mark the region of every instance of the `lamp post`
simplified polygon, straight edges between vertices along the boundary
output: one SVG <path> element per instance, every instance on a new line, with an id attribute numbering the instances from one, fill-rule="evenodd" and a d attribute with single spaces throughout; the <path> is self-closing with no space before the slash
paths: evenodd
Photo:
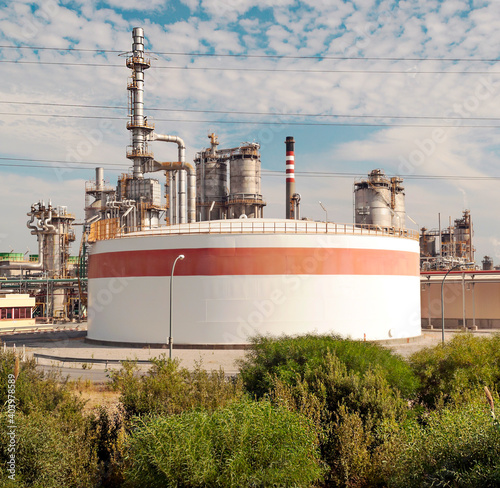
<path id="1" fill-rule="evenodd" d="M 173 341 L 172 334 L 172 321 L 173 313 L 172 315 L 173 307 L 173 277 L 176 263 L 179 259 L 182 260 L 186 257 L 181 254 L 175 259 L 172 268 L 170 280 L 170 305 L 169 310 L 170 314 L 169 321 L 169 336 L 168 340 L 169 344 L 169 358 L 172 358 Z"/>
<path id="2" fill-rule="evenodd" d="M 461 267 L 463 265 L 455 265 L 447 271 L 442 281 L 441 288 L 441 304 L 442 326 L 442 343 L 444 344 L 445 340 L 445 336 L 444 309 L 444 283 L 446 278 L 450 272 Z"/>
<path id="3" fill-rule="evenodd" d="M 212 203 L 209 209 L 208 216 L 208 220 L 210 223 L 211 218 L 210 218 L 212 210 L 213 210 L 215 203 L 215 201 L 212 201 Z"/>
<path id="4" fill-rule="evenodd" d="M 324 205 L 323 205 L 321 201 L 319 201 L 319 203 L 322 209 L 325 211 L 326 215 L 326 233 L 328 229 L 328 212 Z"/>
<path id="5" fill-rule="evenodd" d="M 420 230 L 419 225 L 410 215 L 406 214 L 406 215 L 410 221 L 414 223 L 417 227 L 417 232 L 420 237 Z"/>

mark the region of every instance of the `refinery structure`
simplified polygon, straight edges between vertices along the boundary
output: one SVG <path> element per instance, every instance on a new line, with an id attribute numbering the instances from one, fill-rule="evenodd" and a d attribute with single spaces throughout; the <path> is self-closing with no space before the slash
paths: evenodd
<path id="1" fill-rule="evenodd" d="M 110 343 L 165 344 L 169 341 L 166 319 L 171 313 L 175 328 L 175 345 L 241 345 L 257 334 L 335 333 L 370 340 L 420 336 L 419 263 L 418 233 L 405 227 L 404 193 L 400 179 L 387 181 L 382 172 L 371 174 L 366 182 L 359 182 L 356 193 L 359 210 L 354 224 L 340 224 L 300 219 L 300 195 L 295 190 L 294 138 L 289 136 L 285 142 L 284 161 L 286 185 L 284 219 L 264 218 L 265 200 L 261 190 L 261 164 L 259 143 L 250 142 L 224 149 L 215 134 L 209 134 L 210 146 L 197 153 L 192 164 L 186 161 L 184 140 L 179 136 L 160 134 L 144 113 L 145 73 L 151 64 L 144 51 L 144 34 L 142 28 L 134 28 L 132 49 L 126 62 L 132 73 L 128 84 L 130 113 L 127 127 L 132 137 L 126 155 L 134 163 L 131 174 L 122 175 L 115 189 L 106 186 L 98 168 L 95 183 L 90 183 L 87 192 L 87 210 L 88 240 L 91 246 L 88 267 L 88 303 L 89 309 L 88 340 Z M 178 161 L 156 161 L 153 150 L 155 141 L 177 144 Z M 146 176 L 152 173 L 164 173 L 165 205 L 161 205 L 161 183 Z M 173 294 L 172 311 L 167 298 L 170 289 Z M 366 306 L 358 307 L 361 296 Z"/>
<path id="2" fill-rule="evenodd" d="M 264 218 L 266 202 L 261 187 L 261 156 L 258 142 L 244 142 L 235 147 L 224 148 L 215 133 L 209 134 L 209 146 L 197 152 L 192 162 L 186 161 L 186 145 L 179 135 L 161 134 L 144 111 L 145 75 L 151 63 L 145 52 L 143 28 L 134 28 L 132 49 L 125 60 L 131 74 L 127 84 L 129 107 L 127 127 L 131 139 L 125 155 L 132 163 L 131 172 L 120 175 L 115 187 L 106 182 L 103 168 L 96 168 L 95 179 L 85 185 L 85 219 L 80 224 L 65 208 L 39 202 L 32 204 L 27 226 L 38 239 L 38 255 L 0 260 L 1 289 L 35 296 L 40 318 L 79 320 L 88 316 L 88 340 L 100 343 L 166 346 L 170 341 L 167 320 L 175 324 L 174 342 L 177 347 L 199 345 L 230 347 L 244 345 L 256 334 L 278 336 L 283 334 L 332 333 L 362 340 L 379 340 L 415 337 L 421 335 L 421 325 L 432 326 L 430 304 L 425 308 L 420 294 L 430 300 L 430 284 L 450 268 L 475 270 L 472 220 L 468 210 L 446 228 L 414 230 L 407 228 L 403 180 L 375 169 L 354 184 L 354 222 L 345 224 L 301 218 L 301 197 L 295 187 L 295 140 L 290 135 L 284 142 L 283 161 L 285 185 L 283 218 Z M 156 161 L 154 154 L 155 142 L 176 144 L 176 161 Z M 77 256 L 69 255 L 77 223 L 83 231 Z M 483 266 L 494 266 L 488 260 Z"/>

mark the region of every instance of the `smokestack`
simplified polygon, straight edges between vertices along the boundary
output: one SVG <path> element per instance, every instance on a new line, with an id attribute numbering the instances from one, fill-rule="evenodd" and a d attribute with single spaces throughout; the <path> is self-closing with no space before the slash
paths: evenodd
<path id="1" fill-rule="evenodd" d="M 291 200 L 295 193 L 295 181 L 294 166 L 295 168 L 294 146 L 295 142 L 293 137 L 289 136 L 285 140 L 286 148 L 286 216 L 287 219 L 295 219 L 294 202 Z"/>

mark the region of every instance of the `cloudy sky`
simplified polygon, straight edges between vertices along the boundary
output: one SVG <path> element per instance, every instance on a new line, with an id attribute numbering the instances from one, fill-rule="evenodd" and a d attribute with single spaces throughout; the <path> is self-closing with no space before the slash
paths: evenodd
<path id="1" fill-rule="evenodd" d="M 123 54 L 131 49 L 131 28 L 143 26 L 153 67 L 146 72 L 145 111 L 156 124 L 157 132 L 182 136 L 188 145 L 188 159 L 208 145 L 207 134 L 217 132 L 223 149 L 249 140 L 261 143 L 265 217 L 284 217 L 284 178 L 275 172 L 284 170 L 284 137 L 295 136 L 297 189 L 302 195 L 302 216 L 324 219 L 319 200 L 327 207 L 330 221 L 353 222 L 353 181 L 377 167 L 392 175 L 401 175 L 405 179 L 407 213 L 420 227 L 437 228 L 439 212 L 443 222 L 460 217 L 464 208 L 472 211 L 478 262 L 487 253 L 500 265 L 500 215 L 498 208 L 500 148 L 498 144 L 500 77 L 496 39 L 500 38 L 500 2 L 493 0 L 352 0 L 273 0 L 107 0 L 41 0 L 0 1 L 0 178 L 0 251 L 35 252 L 36 242 L 25 226 L 30 204 L 41 199 L 66 206 L 81 219 L 84 205 L 84 182 L 94 177 L 94 166 L 104 166 L 107 180 L 114 186 L 118 175 L 130 167 L 124 153 L 130 137 L 126 129 L 128 71 Z M 157 160 L 175 160 L 176 145 L 153 145 Z M 406 225 L 417 228 L 410 219 Z"/>

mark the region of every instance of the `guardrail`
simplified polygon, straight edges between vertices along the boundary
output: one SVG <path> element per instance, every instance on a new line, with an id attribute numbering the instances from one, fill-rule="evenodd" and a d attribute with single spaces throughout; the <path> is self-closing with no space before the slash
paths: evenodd
<path id="1" fill-rule="evenodd" d="M 105 220 L 99 221 L 92 225 L 90 236 L 92 241 L 143 236 L 178 235 L 201 234 L 317 234 L 340 235 L 362 235 L 387 236 L 419 240 L 419 234 L 415 230 L 359 224 L 351 224 L 299 221 L 279 221 L 254 219 L 221 220 L 211 222 L 207 221 L 166 226 L 145 230 L 138 230 L 133 228 L 123 227 L 119 228 L 115 219 L 110 219 L 110 223 Z"/>

